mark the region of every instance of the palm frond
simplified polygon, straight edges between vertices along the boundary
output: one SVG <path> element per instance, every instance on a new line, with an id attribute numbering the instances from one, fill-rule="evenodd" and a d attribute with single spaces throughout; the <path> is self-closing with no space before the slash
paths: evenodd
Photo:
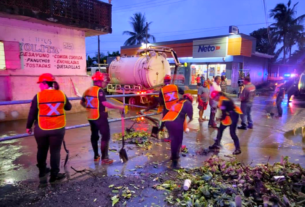
<path id="1" fill-rule="evenodd" d="M 136 45 L 147 42 L 146 41 L 146 36 L 147 38 L 148 39 L 152 39 L 155 43 L 155 37 L 151 35 L 148 33 L 149 29 L 149 25 L 150 26 L 152 22 L 151 22 L 146 25 L 146 19 L 145 14 L 139 13 L 135 13 L 130 19 L 130 23 L 132 27 L 133 32 L 129 31 L 125 31 L 124 30 L 123 35 L 127 35 L 131 36 L 130 38 L 125 41 L 124 45 Z"/>

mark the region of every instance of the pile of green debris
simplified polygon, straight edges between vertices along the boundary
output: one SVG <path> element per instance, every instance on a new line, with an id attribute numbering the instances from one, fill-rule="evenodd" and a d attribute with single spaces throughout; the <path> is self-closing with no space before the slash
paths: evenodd
<path id="1" fill-rule="evenodd" d="M 147 138 L 149 138 L 149 134 L 145 131 L 135 131 L 129 132 L 125 131 L 125 142 L 129 144 L 135 144 L 140 147 L 148 147 L 152 145 L 152 142 Z M 117 133 L 113 134 L 114 139 L 118 140 L 122 140 L 122 133 Z"/>
<path id="2" fill-rule="evenodd" d="M 227 206 L 248 206 L 246 207 L 263 206 L 265 207 L 270 206 L 305 206 L 305 170 L 298 164 L 288 162 L 288 157 L 282 158 L 282 162 L 271 164 L 260 164 L 253 167 L 239 162 L 234 159 L 226 161 L 214 155 L 205 162 L 202 167 L 193 169 L 181 169 L 177 170 L 179 177 L 175 180 L 169 180 L 159 185 L 154 186 L 159 190 L 164 190 L 169 191 L 169 195 L 165 200 L 170 204 L 177 206 L 200 206 L 204 207 Z M 191 183 L 190 188 L 185 191 L 182 187 L 185 179 L 190 179 Z"/>

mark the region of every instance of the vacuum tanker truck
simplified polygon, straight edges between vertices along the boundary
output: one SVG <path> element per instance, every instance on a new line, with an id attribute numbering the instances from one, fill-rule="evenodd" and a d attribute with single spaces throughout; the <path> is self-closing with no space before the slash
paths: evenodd
<path id="1" fill-rule="evenodd" d="M 175 61 L 176 66 L 175 71 L 176 73 L 177 68 L 180 64 L 176 54 L 173 49 L 169 48 L 161 47 L 151 47 L 146 49 L 140 50 L 138 51 L 136 56 L 132 57 L 125 57 L 113 60 L 109 66 L 108 73 L 110 80 L 110 84 L 107 85 L 107 92 L 111 94 L 122 94 L 124 89 L 125 94 L 143 94 L 143 96 L 137 96 L 126 98 L 127 102 L 131 105 L 142 104 L 146 104 L 150 102 L 150 97 L 144 94 L 156 92 L 163 84 L 163 80 L 166 75 L 170 75 L 171 73 L 170 65 L 166 58 L 168 53 L 172 55 Z"/>

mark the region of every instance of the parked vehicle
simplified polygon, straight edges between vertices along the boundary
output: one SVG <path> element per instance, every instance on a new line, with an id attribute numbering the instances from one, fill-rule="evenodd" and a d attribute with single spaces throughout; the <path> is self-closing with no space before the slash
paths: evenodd
<path id="1" fill-rule="evenodd" d="M 304 95 L 305 93 L 305 73 L 302 73 L 299 78 L 298 85 L 298 90 L 300 95 Z"/>
<path id="2" fill-rule="evenodd" d="M 171 71 L 169 63 L 166 58 L 167 58 L 166 53 L 170 53 L 173 57 L 175 61 L 176 65 L 175 71 L 180 64 L 176 54 L 171 48 L 159 47 L 155 47 L 153 48 L 144 49 L 138 51 L 137 56 L 133 57 L 125 57 L 118 59 L 114 60 L 110 63 L 108 72 L 110 80 L 110 84 L 107 85 L 107 92 L 114 94 L 122 94 L 124 89 L 126 94 L 143 94 L 151 93 L 158 90 L 163 84 L 163 80 L 166 75 L 170 75 Z M 138 104 L 146 104 L 150 102 L 150 97 L 145 96 L 129 97 L 128 99 L 128 103 L 133 105 Z"/>

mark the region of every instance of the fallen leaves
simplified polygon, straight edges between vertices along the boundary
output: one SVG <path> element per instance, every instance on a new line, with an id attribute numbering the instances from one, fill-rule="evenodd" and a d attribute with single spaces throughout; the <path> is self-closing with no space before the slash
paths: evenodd
<path id="1" fill-rule="evenodd" d="M 117 203 L 119 202 L 119 198 L 117 194 L 116 196 L 111 197 L 112 202 L 112 206 L 113 206 Z"/>
<path id="2" fill-rule="evenodd" d="M 126 130 L 125 135 L 125 137 L 124 138 L 126 143 L 132 144 L 136 144 L 138 146 L 147 150 L 151 149 L 152 145 L 152 143 L 148 138 L 150 135 L 145 131 L 139 131 L 127 132 Z M 113 136 L 114 139 L 117 140 L 122 140 L 122 133 L 114 133 Z"/>
<path id="3" fill-rule="evenodd" d="M 122 190 L 121 192 L 121 196 L 125 199 L 129 199 L 131 198 L 134 193 L 135 195 L 135 191 L 130 190 L 128 187 L 119 186 L 115 187 L 113 184 L 108 186 L 109 188 L 113 188 L 112 193 L 115 193 L 116 195 L 111 197 L 112 202 L 112 206 L 113 206 L 117 203 L 119 202 L 120 198 L 120 190 Z M 140 188 L 138 187 L 137 186 L 133 184 L 128 184 L 130 185 L 136 189 L 138 190 Z M 122 204 L 125 205 L 127 204 L 126 201 Z"/>
<path id="4" fill-rule="evenodd" d="M 172 205 L 179 206 L 258 206 L 263 203 L 267 206 L 300 206 L 305 203 L 305 195 L 302 189 L 305 189 L 305 170 L 298 164 L 288 162 L 288 157 L 283 158 L 280 163 L 268 164 L 260 164 L 253 167 L 239 162 L 234 159 L 226 161 L 216 156 L 213 156 L 204 162 L 202 167 L 191 169 L 182 169 L 176 170 L 178 177 L 173 180 L 167 180 L 163 183 L 154 185 L 153 188 L 170 192 L 175 191 L 174 195 L 170 194 L 166 197 L 165 201 Z M 188 191 L 183 191 L 180 185 L 186 179 L 190 179 L 192 183 Z M 276 175 L 284 178 L 282 179 L 275 179 Z"/>

